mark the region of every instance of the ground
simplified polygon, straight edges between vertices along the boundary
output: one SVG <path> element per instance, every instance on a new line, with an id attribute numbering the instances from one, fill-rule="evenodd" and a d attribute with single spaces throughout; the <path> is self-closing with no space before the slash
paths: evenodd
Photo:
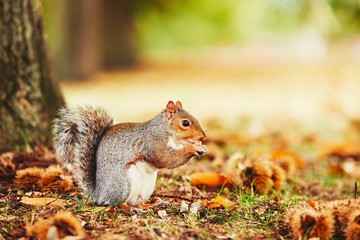
<path id="1" fill-rule="evenodd" d="M 40 146 L 34 147 L 27 152 L 13 152 L 9 163 L 2 154 L 0 198 L 0 238 L 11 239 L 26 238 L 25 226 L 34 224 L 39 218 L 52 216 L 61 209 L 71 212 L 80 220 L 89 238 L 112 239 L 285 239 L 291 238 L 291 232 L 284 217 L 288 210 L 307 201 L 325 202 L 340 199 L 353 199 L 357 192 L 353 185 L 359 180 L 360 140 L 360 115 L 358 106 L 360 85 L 355 73 L 360 69 L 350 62 L 339 64 L 329 63 L 309 66 L 289 65 L 260 67 L 254 66 L 223 68 L 210 68 L 206 66 L 183 66 L 180 70 L 177 65 L 161 66 L 144 66 L 133 70 L 101 74 L 84 83 L 63 83 L 64 93 L 70 105 L 103 105 L 114 117 L 116 121 L 144 121 L 156 114 L 164 107 L 168 100 L 182 100 L 184 108 L 198 117 L 206 132 L 211 152 L 209 156 L 193 160 L 178 169 L 160 171 L 155 191 L 149 201 L 158 205 L 147 209 L 125 210 L 118 206 L 110 207 L 95 206 L 84 197 L 76 185 L 69 192 L 57 192 L 21 189 L 14 181 L 15 171 L 31 166 L 45 167 L 56 162 L 52 151 Z M 228 172 L 229 159 L 237 153 L 249 158 L 259 153 L 268 155 L 278 150 L 285 150 L 294 154 L 303 162 L 303 167 L 296 167 L 293 173 L 288 175 L 283 189 L 260 194 L 242 186 L 221 186 L 214 188 L 191 185 L 191 174 L 199 172 Z M 66 204 L 55 205 L 50 203 L 40 207 L 23 203 L 24 197 L 43 197 L 67 200 Z M 210 200 L 217 196 L 225 197 L 236 205 L 232 208 L 211 208 L 204 205 L 204 200 Z"/>

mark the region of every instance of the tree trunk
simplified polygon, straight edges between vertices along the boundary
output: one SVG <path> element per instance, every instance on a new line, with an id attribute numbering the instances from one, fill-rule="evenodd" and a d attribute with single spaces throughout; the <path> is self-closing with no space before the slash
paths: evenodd
<path id="1" fill-rule="evenodd" d="M 0 152 L 12 149 L 19 149 L 33 145 L 46 143 L 50 138 L 49 130 L 51 122 L 57 110 L 64 102 L 51 65 L 48 53 L 48 48 L 43 26 L 42 12 L 42 8 L 39 0 L 0 0 L 0 110 Z"/>
<path id="2" fill-rule="evenodd" d="M 108 0 L 103 2 L 103 50 L 104 54 L 103 59 L 103 65 L 105 69 L 114 69 L 133 66 L 137 60 L 136 37 L 134 17 L 135 13 L 135 2 L 130 0 Z"/>
<path id="3" fill-rule="evenodd" d="M 55 54 L 54 59 L 59 76 L 64 79 L 86 79 L 98 72 L 104 70 L 132 67 L 137 63 L 137 49 L 135 19 L 135 1 L 129 0 L 64 0 L 59 1 L 49 0 L 43 0 L 47 11 L 45 17 L 52 27 L 48 33 L 50 37 L 50 45 Z"/>
<path id="4" fill-rule="evenodd" d="M 68 20 L 67 24 L 68 28 L 68 48 L 71 64 L 69 74 L 70 78 L 85 79 L 102 69 L 101 40 L 101 8 L 102 0 L 77 0 L 75 1 L 71 1 L 68 6 Z"/>

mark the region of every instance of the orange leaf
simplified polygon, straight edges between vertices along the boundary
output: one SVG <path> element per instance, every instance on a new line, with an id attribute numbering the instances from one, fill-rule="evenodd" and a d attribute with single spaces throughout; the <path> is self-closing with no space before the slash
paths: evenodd
<path id="1" fill-rule="evenodd" d="M 111 206 L 108 210 L 109 213 L 115 213 L 116 211 L 114 207 L 115 206 Z"/>
<path id="2" fill-rule="evenodd" d="M 307 202 L 312 208 L 317 208 L 315 207 L 319 204 L 317 202 L 311 199 L 308 199 Z"/>
<path id="3" fill-rule="evenodd" d="M 234 184 L 234 181 L 230 175 L 228 174 L 222 173 L 208 172 L 206 173 L 195 173 L 190 175 L 190 181 L 192 185 L 196 186 L 200 186 L 204 185 L 210 187 L 217 187 L 221 186 L 225 184 L 225 186 L 229 186 Z"/>
<path id="4" fill-rule="evenodd" d="M 345 169 L 344 169 L 342 164 L 329 164 L 328 168 L 328 172 L 333 175 L 340 175 L 345 174 Z"/>
<path id="5" fill-rule="evenodd" d="M 205 206 L 211 209 L 216 208 L 225 208 L 226 210 L 230 210 L 234 209 L 234 203 L 228 199 L 224 197 L 220 196 L 218 196 L 208 201 L 206 198 L 203 202 L 204 206 Z"/>
<path id="6" fill-rule="evenodd" d="M 303 159 L 301 158 L 296 154 L 295 153 L 285 149 L 278 149 L 272 153 L 271 157 L 276 160 L 285 160 L 292 161 L 295 166 L 300 169 L 305 167 L 305 163 Z"/>
<path id="7" fill-rule="evenodd" d="M 360 145 L 357 141 L 352 143 L 341 144 L 331 145 L 325 146 L 320 152 L 320 156 L 327 157 L 337 157 L 341 159 L 351 158 L 355 159 L 359 159 L 360 157 Z"/>

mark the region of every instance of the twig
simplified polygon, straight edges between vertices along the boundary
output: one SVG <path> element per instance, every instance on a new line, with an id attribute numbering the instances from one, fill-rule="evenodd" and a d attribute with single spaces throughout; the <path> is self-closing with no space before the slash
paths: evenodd
<path id="1" fill-rule="evenodd" d="M 355 182 L 354 193 L 355 202 L 357 199 L 357 182 Z"/>
<path id="2" fill-rule="evenodd" d="M 195 199 L 197 200 L 202 199 L 204 198 L 200 197 L 195 197 L 189 198 L 182 196 L 169 195 L 165 194 L 156 194 L 152 195 L 155 197 L 166 198 L 177 198 L 183 200 L 190 201 L 190 202 L 194 200 Z"/>

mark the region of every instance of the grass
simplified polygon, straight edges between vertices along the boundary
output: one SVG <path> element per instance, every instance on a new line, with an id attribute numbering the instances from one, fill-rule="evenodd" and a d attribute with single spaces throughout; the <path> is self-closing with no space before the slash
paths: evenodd
<path id="1" fill-rule="evenodd" d="M 216 237 L 221 238 L 236 238 L 251 239 L 258 236 L 268 239 L 280 239 L 281 233 L 286 239 L 286 225 L 284 228 L 284 213 L 297 204 L 312 197 L 311 189 L 305 194 L 299 192 L 297 186 L 289 184 L 283 192 L 266 195 L 259 195 L 236 187 L 232 189 L 223 186 L 213 191 L 192 186 L 179 174 L 184 174 L 182 169 L 169 176 L 166 172 L 158 178 L 157 189 L 150 201 L 155 201 L 156 197 L 161 196 L 166 203 L 141 212 L 131 211 L 126 211 L 116 207 L 114 213 L 109 212 L 109 207 L 101 208 L 89 203 L 89 198 L 81 196 L 77 191 L 69 195 L 45 194 L 45 196 L 62 198 L 70 200 L 70 205 L 63 207 L 85 222 L 85 227 L 90 235 L 94 237 L 113 239 L 119 236 L 126 238 L 155 239 L 172 238 L 181 239 L 192 238 L 207 239 Z M 11 239 L 25 234 L 24 225 L 33 223 L 40 217 L 58 212 L 56 208 L 48 207 L 36 208 L 19 203 L 17 198 L 27 194 L 13 187 L 6 196 L 4 192 L 5 188 L 0 188 L 3 194 L 0 202 L 1 218 L 0 224 L 1 234 L 7 238 Z M 225 196 L 236 204 L 236 208 L 230 212 L 224 209 L 211 209 L 201 206 L 196 214 L 180 212 L 180 201 L 185 201 L 189 204 L 199 200 L 213 197 L 217 195 Z M 336 182 L 345 180 L 345 179 L 324 174 L 319 183 L 321 188 L 337 188 Z M 201 160 L 190 165 L 186 171 L 197 168 Z M 167 214 L 163 219 L 157 212 L 164 209 Z M 203 195 L 192 197 L 193 192 Z"/>
<path id="2" fill-rule="evenodd" d="M 157 188 L 150 201 L 154 202 L 159 196 L 165 202 L 156 207 L 141 211 L 126 211 L 116 206 L 114 212 L 109 211 L 110 207 L 100 207 L 91 203 L 89 197 L 83 196 L 76 190 L 67 194 L 33 192 L 25 192 L 13 185 L 8 188 L 4 185 L 0 189 L 1 194 L 0 209 L 0 223 L 1 235 L 7 239 L 11 239 L 26 235 L 24 226 L 34 223 L 37 219 L 56 213 L 59 209 L 50 206 L 37 208 L 25 205 L 19 202 L 22 196 L 45 196 L 51 198 L 69 199 L 70 204 L 62 208 L 71 212 L 85 223 L 85 228 L 90 236 L 97 238 L 113 239 L 117 237 L 127 238 L 152 239 L 174 238 L 178 239 L 197 238 L 201 239 L 220 238 L 234 238 L 251 239 L 258 237 L 265 239 L 289 238 L 289 230 L 284 221 L 285 212 L 299 203 L 313 198 L 323 202 L 333 198 L 352 198 L 352 193 L 345 183 L 351 181 L 351 176 L 335 176 L 327 173 L 326 163 L 314 165 L 305 171 L 298 172 L 292 181 L 288 183 L 283 191 L 264 195 L 260 195 L 238 187 L 230 188 L 223 186 L 216 189 L 198 188 L 190 185 L 187 177 L 189 173 L 196 171 L 206 165 L 212 170 L 211 161 L 205 160 L 195 160 L 186 166 L 171 172 L 166 170 L 161 172 L 157 182 Z M 183 200 L 190 205 L 197 201 L 213 198 L 217 195 L 225 196 L 236 204 L 235 209 L 230 211 L 223 209 L 211 209 L 201 206 L 196 214 L 188 212 L 180 212 L 180 205 Z M 165 210 L 167 215 L 163 218 L 159 214 L 159 210 Z M 302 179 L 302 183 L 299 184 L 298 179 Z M 304 187 L 300 185 L 305 182 Z"/>

